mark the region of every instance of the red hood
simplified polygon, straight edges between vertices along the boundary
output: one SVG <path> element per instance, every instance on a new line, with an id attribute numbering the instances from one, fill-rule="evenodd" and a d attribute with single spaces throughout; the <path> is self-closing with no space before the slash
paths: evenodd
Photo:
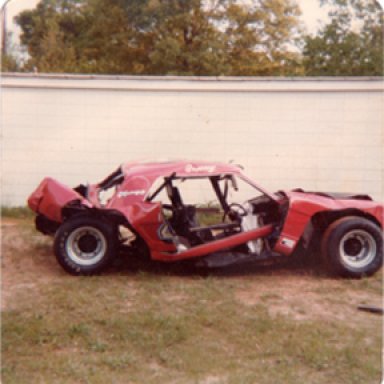
<path id="1" fill-rule="evenodd" d="M 91 206 L 89 202 L 72 189 L 51 178 L 44 178 L 42 181 L 34 192 L 28 197 L 28 205 L 34 212 L 43 214 L 48 218 L 59 223 L 62 219 L 61 214 L 61 210 L 69 201 L 80 200 L 84 205 Z"/>

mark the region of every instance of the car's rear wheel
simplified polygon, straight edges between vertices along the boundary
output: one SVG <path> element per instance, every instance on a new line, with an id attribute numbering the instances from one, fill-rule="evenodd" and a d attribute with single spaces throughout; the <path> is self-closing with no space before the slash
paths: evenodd
<path id="1" fill-rule="evenodd" d="M 113 225 L 100 219 L 84 216 L 71 218 L 62 225 L 55 234 L 54 251 L 59 264 L 68 272 L 75 275 L 88 275 L 97 273 L 101 271 L 111 263 L 116 253 L 117 236 Z"/>
<path id="2" fill-rule="evenodd" d="M 322 242 L 322 254 L 328 266 L 332 272 L 341 276 L 357 278 L 374 274 L 383 265 L 383 237 L 381 229 L 374 223 L 364 218 L 351 216 L 340 219 L 330 225 L 324 235 Z"/>

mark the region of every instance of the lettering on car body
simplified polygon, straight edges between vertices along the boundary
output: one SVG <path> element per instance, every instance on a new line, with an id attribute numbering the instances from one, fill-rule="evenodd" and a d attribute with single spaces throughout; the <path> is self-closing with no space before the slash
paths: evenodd
<path id="1" fill-rule="evenodd" d="M 199 166 L 193 166 L 192 164 L 188 164 L 187 166 L 186 164 L 185 171 L 188 173 L 194 173 L 205 172 L 212 173 L 216 170 L 216 166 L 209 165 L 203 166 L 205 165 Z"/>
<path id="2" fill-rule="evenodd" d="M 117 195 L 120 198 L 122 198 L 130 196 L 139 196 L 144 195 L 146 191 L 144 190 L 134 190 L 130 191 L 119 191 Z"/>

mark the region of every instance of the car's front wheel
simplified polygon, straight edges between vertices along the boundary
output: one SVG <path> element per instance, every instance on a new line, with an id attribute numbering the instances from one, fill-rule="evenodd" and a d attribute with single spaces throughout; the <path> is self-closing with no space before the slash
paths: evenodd
<path id="1" fill-rule="evenodd" d="M 375 273 L 383 265 L 383 237 L 381 229 L 374 223 L 364 218 L 352 216 L 342 218 L 332 223 L 326 231 L 322 241 L 322 252 L 327 264 L 333 272 L 341 276 L 358 278 L 364 276 L 369 276 Z"/>
<path id="2" fill-rule="evenodd" d="M 72 218 L 62 224 L 56 233 L 54 244 L 54 251 L 59 264 L 68 272 L 75 275 L 89 275 L 97 273 L 103 270 L 106 266 L 110 264 L 116 253 L 116 235 L 114 227 L 108 223 L 100 219 L 84 216 Z"/>

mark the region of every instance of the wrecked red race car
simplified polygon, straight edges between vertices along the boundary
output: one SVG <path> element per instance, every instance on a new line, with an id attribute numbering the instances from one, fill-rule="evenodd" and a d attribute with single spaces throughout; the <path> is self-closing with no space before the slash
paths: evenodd
<path id="1" fill-rule="evenodd" d="M 371 275 L 381 268 L 383 260 L 383 236 L 384 206 L 372 200 L 369 196 L 307 192 L 300 189 L 270 193 L 259 186 L 247 177 L 239 166 L 224 163 L 174 161 L 175 162 L 128 163 L 123 165 L 98 184 L 82 185 L 72 189 L 51 178 L 45 178 L 28 199 L 29 206 L 36 214 L 36 228 L 44 234 L 54 235 L 54 252 L 59 263 L 67 272 L 77 275 L 87 275 L 100 272 L 123 251 L 133 256 L 166 262 L 186 260 L 194 261 L 198 266 L 219 267 L 239 263 L 289 257 L 300 249 L 320 249 L 327 265 L 334 274 L 349 277 L 358 277 Z"/>

